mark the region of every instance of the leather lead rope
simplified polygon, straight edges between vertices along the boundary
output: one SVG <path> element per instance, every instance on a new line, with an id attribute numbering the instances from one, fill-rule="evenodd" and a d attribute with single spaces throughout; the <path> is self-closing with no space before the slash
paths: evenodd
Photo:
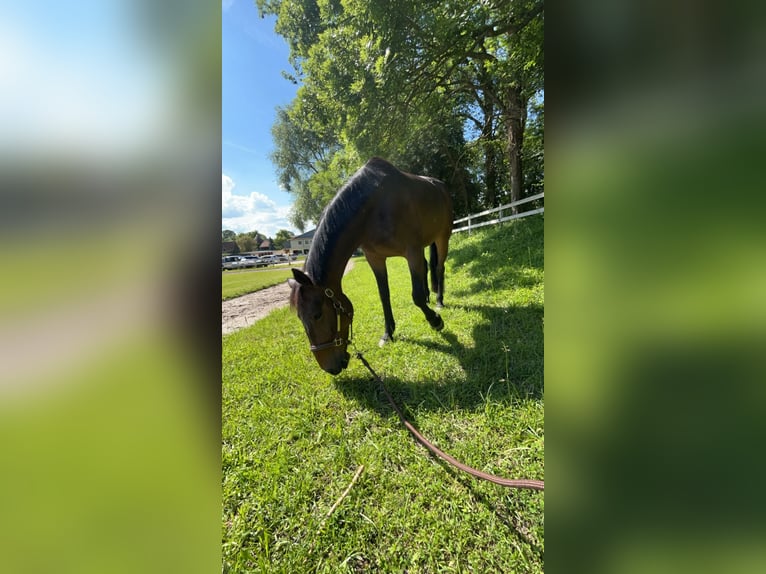
<path id="1" fill-rule="evenodd" d="M 480 471 L 464 464 L 439 449 L 419 433 L 406 419 L 383 382 L 364 357 L 361 352 L 357 351 L 356 355 L 370 372 L 383 390 L 390 404 L 397 414 L 400 420 L 418 442 L 435 455 L 457 468 L 475 477 L 509 488 L 527 489 L 544 491 L 544 481 L 531 479 L 508 479 Z"/>

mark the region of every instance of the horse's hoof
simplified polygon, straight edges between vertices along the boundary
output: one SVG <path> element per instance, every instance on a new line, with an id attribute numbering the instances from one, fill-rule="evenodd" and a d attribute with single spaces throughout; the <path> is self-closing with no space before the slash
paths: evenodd
<path id="1" fill-rule="evenodd" d="M 437 314 L 438 322 L 438 323 L 434 325 L 432 324 L 433 329 L 437 331 L 441 331 L 444 327 L 444 323 L 443 319 L 439 316 Z"/>
<path id="2" fill-rule="evenodd" d="M 437 302 L 436 306 L 435 307 L 436 310 L 440 310 L 444 308 L 444 307 L 443 303 Z"/>
<path id="3" fill-rule="evenodd" d="M 388 342 L 393 341 L 393 337 L 387 334 L 383 336 L 382 336 L 378 343 L 379 347 L 382 347 L 388 343 Z"/>

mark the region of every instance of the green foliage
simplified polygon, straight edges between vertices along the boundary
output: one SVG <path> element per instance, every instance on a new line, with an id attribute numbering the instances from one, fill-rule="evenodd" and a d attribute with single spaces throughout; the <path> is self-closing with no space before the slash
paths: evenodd
<path id="1" fill-rule="evenodd" d="M 292 223 L 304 232 L 307 220 L 317 221 L 325 205 L 332 197 L 335 190 L 324 185 L 316 178 L 328 170 L 333 154 L 340 149 L 339 143 L 327 126 L 331 125 L 324 109 L 313 95 L 304 87 L 299 88 L 297 99 L 288 106 L 277 110 L 277 119 L 272 129 L 275 148 L 271 158 L 277 169 L 279 183 L 287 191 L 295 196 L 294 206 L 290 218 Z"/>
<path id="2" fill-rule="evenodd" d="M 305 332 L 292 310 L 283 307 L 252 326 L 223 338 L 223 572 L 331 572 L 354 571 L 397 572 L 543 572 L 544 547 L 544 494 L 527 491 L 513 491 L 467 477 L 434 460 L 411 440 L 359 361 L 353 359 L 348 369 L 334 379 L 320 370 L 309 351 Z M 361 258 L 344 280 L 344 290 L 355 305 L 354 339 L 415 425 L 441 448 L 471 465 L 503 476 L 544 478 L 543 318 L 544 296 L 543 217 L 534 216 L 509 225 L 453 236 L 446 274 L 445 330 L 434 333 L 410 299 L 410 278 L 403 258 L 389 259 L 392 306 L 398 324 L 396 341 L 381 349 L 375 345 L 383 329 L 382 311 L 372 272 Z M 350 482 L 360 464 L 365 467 L 359 479 L 328 519 L 325 515 Z"/>
<path id="3" fill-rule="evenodd" d="M 522 161 L 523 146 L 513 146 L 507 134 L 512 124 L 525 128 L 528 101 L 541 93 L 543 85 L 543 4 L 541 0 L 426 2 L 398 0 L 257 0 L 259 11 L 278 15 L 276 30 L 289 42 L 295 74 L 291 78 L 302 83 L 294 102 L 279 111 L 273 130 L 275 149 L 273 157 L 282 186 L 296 197 L 291 221 L 303 231 L 307 219 L 315 222 L 342 182 L 370 156 L 383 156 L 405 170 L 426 173 L 444 180 L 452 191 L 458 216 L 504 199 L 511 181 L 508 173 L 511 160 Z"/>
<path id="4" fill-rule="evenodd" d="M 523 152 L 523 160 L 525 184 L 528 191 L 527 195 L 532 195 L 544 191 L 544 99 L 533 98 L 530 105 L 530 116 L 525 135 L 525 144 Z"/>
<path id="5" fill-rule="evenodd" d="M 267 238 L 255 230 L 249 232 L 243 232 L 236 235 L 236 242 L 240 251 L 245 253 L 257 250 L 259 245 Z"/>
<path id="6" fill-rule="evenodd" d="M 250 252 L 256 249 L 257 245 L 253 237 L 246 235 L 241 235 L 237 237 L 236 242 L 241 252 Z"/>
<path id="7" fill-rule="evenodd" d="M 289 240 L 293 237 L 293 233 L 287 230 L 282 229 L 277 232 L 275 237 L 273 241 L 275 249 L 284 249 L 289 247 Z"/>
<path id="8" fill-rule="evenodd" d="M 234 231 L 226 229 L 222 231 L 222 241 L 235 241 L 237 235 Z"/>

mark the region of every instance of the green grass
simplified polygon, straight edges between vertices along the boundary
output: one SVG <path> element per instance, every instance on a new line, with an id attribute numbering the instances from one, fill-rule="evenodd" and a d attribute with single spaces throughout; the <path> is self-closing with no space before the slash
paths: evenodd
<path id="1" fill-rule="evenodd" d="M 544 494 L 504 488 L 463 475 L 431 457 L 409 437 L 360 362 L 352 358 L 349 368 L 336 378 L 321 371 L 311 355 L 302 326 L 289 308 L 279 309 L 253 326 L 223 338 L 223 572 L 543 572 L 544 552 Z M 447 267 L 443 333 L 434 333 L 410 299 L 410 280 L 403 258 L 388 260 L 393 310 L 397 323 L 396 342 L 380 350 L 376 344 L 383 330 L 383 316 L 372 273 L 362 258 L 344 280 L 344 289 L 355 305 L 354 339 L 412 421 L 433 442 L 466 464 L 507 477 L 544 478 L 543 337 L 543 217 L 531 217 L 506 226 L 453 235 Z M 326 522 L 324 517 L 362 464 L 366 467 L 357 483 Z"/>
<path id="2" fill-rule="evenodd" d="M 158 572 L 208 573 L 219 564 L 210 559 L 210 537 L 216 535 L 215 523 L 210 520 L 221 508 L 211 470 L 213 433 L 206 417 L 210 405 L 207 393 L 197 393 L 206 386 L 195 358 L 189 358 L 186 348 L 151 324 L 145 329 L 131 329 L 102 335 L 97 356 L 62 363 L 62 369 L 38 379 L 24 379 L 25 389 L 4 394 L 0 403 L 0 468 L 0 508 L 1 572 L 75 572 L 84 574 Z M 46 552 L 39 552 L 44 539 Z"/>
<path id="3" fill-rule="evenodd" d="M 284 282 L 292 275 L 290 269 L 286 267 L 282 268 L 269 270 L 260 270 L 256 269 L 236 271 L 228 271 L 222 272 L 222 300 L 226 300 L 249 293 Z"/>

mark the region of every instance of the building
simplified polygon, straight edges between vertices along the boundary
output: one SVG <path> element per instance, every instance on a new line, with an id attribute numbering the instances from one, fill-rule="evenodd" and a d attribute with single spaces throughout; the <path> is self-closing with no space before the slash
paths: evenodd
<path id="1" fill-rule="evenodd" d="M 308 254 L 316 229 L 314 229 L 290 239 L 290 248 L 293 254 Z"/>
<path id="2" fill-rule="evenodd" d="M 239 253 L 239 247 L 235 241 L 222 241 L 222 255 L 226 255 Z"/>

